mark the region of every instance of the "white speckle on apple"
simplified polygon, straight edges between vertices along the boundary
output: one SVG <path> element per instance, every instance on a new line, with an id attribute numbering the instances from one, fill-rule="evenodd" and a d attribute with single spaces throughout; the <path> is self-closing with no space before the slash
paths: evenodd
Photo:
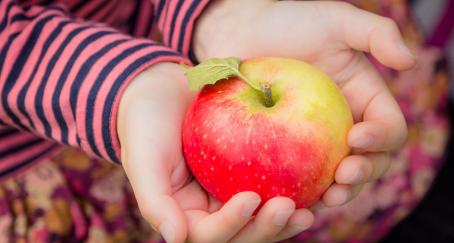
<path id="1" fill-rule="evenodd" d="M 225 138 L 225 136 L 223 136 L 222 135 L 221 140 L 224 140 Z"/>
<path id="2" fill-rule="evenodd" d="M 223 145 L 223 147 L 225 150 L 227 146 L 225 145 Z"/>
<path id="3" fill-rule="evenodd" d="M 215 156 L 212 156 L 212 157 L 213 162 L 216 158 Z"/>
<path id="4" fill-rule="evenodd" d="M 301 183 L 299 181 L 297 184 L 298 189 L 299 188 L 301 187 Z"/>
<path id="5" fill-rule="evenodd" d="M 265 151 L 266 150 L 268 149 L 268 145 L 266 143 L 264 146 Z"/>
<path id="6" fill-rule="evenodd" d="M 252 140 L 252 144 L 255 144 L 255 140 Z"/>
<path id="7" fill-rule="evenodd" d="M 206 172 L 203 173 L 206 177 L 207 173 Z"/>
<path id="8" fill-rule="evenodd" d="M 232 183 L 233 181 L 233 177 L 229 177 L 229 179 Z"/>
<path id="9" fill-rule="evenodd" d="M 204 134 L 203 137 L 205 140 L 207 136 L 207 134 Z"/>
<path id="10" fill-rule="evenodd" d="M 214 167 L 212 165 L 210 168 L 211 171 L 214 171 Z"/>
<path id="11" fill-rule="evenodd" d="M 267 162 L 271 162 L 271 160 L 268 156 L 267 161 Z"/>
<path id="12" fill-rule="evenodd" d="M 197 126 L 195 129 L 196 133 L 199 129 Z"/>
<path id="13" fill-rule="evenodd" d="M 217 91 L 218 94 L 220 94 L 224 91 L 218 90 L 220 91 Z"/>
<path id="14" fill-rule="evenodd" d="M 203 157 L 205 159 L 208 157 L 204 154 Z"/>
<path id="15" fill-rule="evenodd" d="M 233 144 L 234 142 L 234 138 L 231 138 L 230 142 L 231 141 Z"/>
<path id="16" fill-rule="evenodd" d="M 266 180 L 266 176 L 264 175 L 263 174 L 261 178 L 263 179 L 261 180 Z"/>
<path id="17" fill-rule="evenodd" d="M 230 164 L 228 167 L 228 170 L 232 170 L 232 166 Z"/>
<path id="18" fill-rule="evenodd" d="M 216 143 L 220 144 L 218 143 L 220 143 L 220 139 L 218 138 L 216 141 Z"/>
<path id="19" fill-rule="evenodd" d="M 259 185 L 258 183 L 257 188 L 260 189 L 261 187 L 260 183 Z"/>
<path id="20" fill-rule="evenodd" d="M 249 166 L 252 164 L 251 161 L 248 161 L 247 164 Z"/>
<path id="21" fill-rule="evenodd" d="M 244 161 L 245 159 L 244 155 L 241 155 L 241 161 Z"/>

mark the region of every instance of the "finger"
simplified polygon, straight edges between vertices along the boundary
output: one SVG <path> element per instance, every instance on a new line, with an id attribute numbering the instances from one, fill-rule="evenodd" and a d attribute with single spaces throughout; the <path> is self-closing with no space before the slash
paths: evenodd
<path id="1" fill-rule="evenodd" d="M 407 128 L 405 119 L 401 111 L 396 102 L 388 90 L 383 90 L 372 97 L 370 101 L 365 108 L 363 115 L 363 121 L 355 124 L 350 130 L 348 136 L 348 144 L 354 148 L 362 149 L 373 152 L 386 151 L 397 149 L 406 141 L 407 133 Z"/>
<path id="2" fill-rule="evenodd" d="M 211 214 L 203 213 L 194 213 L 188 215 L 190 224 L 189 239 L 190 242 L 226 242 L 239 232 L 238 231 L 248 223 L 261 201 L 259 195 L 253 192 L 241 192 L 232 197 L 220 210 Z"/>
<path id="3" fill-rule="evenodd" d="M 163 140 L 157 141 L 155 137 L 157 133 L 149 130 L 150 127 L 157 128 L 163 125 L 153 123 L 156 119 L 151 118 L 156 114 L 150 114 L 148 110 L 140 106 L 130 108 L 127 114 L 131 117 L 137 117 L 137 119 L 131 119 L 125 127 L 125 134 L 127 134 L 127 139 L 122 140 L 122 158 L 123 166 L 132 186 L 135 195 L 141 212 L 145 219 L 151 224 L 153 228 L 159 231 L 167 242 L 182 242 L 186 239 L 187 231 L 187 227 L 186 218 L 178 203 L 173 197 L 172 183 L 181 187 L 189 175 L 184 165 L 184 161 L 181 154 L 173 151 L 166 151 L 173 147 Z M 173 137 L 180 137 L 177 134 Z"/>
<path id="4" fill-rule="evenodd" d="M 358 54 L 355 59 L 345 70 L 341 90 L 349 104 L 356 124 L 350 130 L 348 136 L 348 141 L 349 145 L 356 149 L 362 149 L 366 151 L 375 152 L 392 150 L 397 148 L 405 142 L 407 134 L 406 122 L 400 108 L 388 89 L 384 81 L 372 65 L 364 55 Z"/>
<path id="5" fill-rule="evenodd" d="M 343 159 L 336 170 L 335 175 L 335 181 L 339 184 L 361 184 L 372 181 L 376 180 L 382 176 L 389 169 L 390 165 L 390 158 L 389 154 L 385 152 L 379 153 L 370 153 L 359 155 L 355 155 L 349 156 Z"/>
<path id="6" fill-rule="evenodd" d="M 372 13 L 355 7 L 349 4 L 335 3 L 340 5 L 342 8 L 335 8 L 336 14 L 333 14 L 334 21 L 341 24 L 339 37 L 350 47 L 354 49 L 369 52 L 384 65 L 400 70 L 410 68 L 414 66 L 415 62 L 414 56 L 405 44 L 397 25 L 392 19 L 377 15 Z"/>
<path id="7" fill-rule="evenodd" d="M 142 215 L 151 225 L 154 229 L 160 232 L 165 240 L 170 243 L 177 242 L 182 242 L 186 239 L 187 231 L 186 218 L 177 202 L 171 195 L 171 188 L 169 178 L 169 173 L 168 169 L 155 163 L 142 163 L 141 166 L 133 166 L 140 161 L 154 161 L 150 157 L 146 156 L 142 159 L 136 157 L 141 155 L 135 155 L 134 158 L 130 158 L 124 162 L 126 172 L 130 181 Z"/>
<path id="8" fill-rule="evenodd" d="M 312 212 L 310 210 L 306 209 L 297 209 L 293 215 L 292 215 L 288 221 L 287 226 L 271 241 L 274 242 L 279 242 L 292 237 L 306 230 L 313 224 L 314 220 L 314 216 Z"/>
<path id="9" fill-rule="evenodd" d="M 232 242 L 240 243 L 243 242 L 269 242 L 286 226 L 287 222 L 295 210 L 295 203 L 289 198 L 281 197 L 277 197 L 269 200 L 260 210 L 255 218 L 253 222 L 251 222 L 236 235 L 231 241 Z"/>
<path id="10" fill-rule="evenodd" d="M 215 198 L 209 195 L 208 196 L 208 212 L 211 213 L 212 213 L 219 210 L 223 205 L 222 206 L 222 202 Z"/>
<path id="11" fill-rule="evenodd" d="M 320 201 L 317 201 L 309 207 L 308 208 L 309 211 L 314 212 L 315 212 L 325 209 L 325 208 L 324 204 Z"/>
<path id="12" fill-rule="evenodd" d="M 208 205 L 208 198 L 204 190 L 196 180 L 192 180 L 191 182 L 187 184 L 172 195 L 172 196 L 178 203 L 182 211 L 193 210 L 202 210 L 207 211 Z"/>
<path id="13" fill-rule="evenodd" d="M 334 184 L 329 187 L 322 197 L 322 201 L 325 206 L 330 207 L 339 206 L 343 205 L 353 199 L 361 190 L 364 184 L 354 185 L 346 185 L 334 183 Z"/>

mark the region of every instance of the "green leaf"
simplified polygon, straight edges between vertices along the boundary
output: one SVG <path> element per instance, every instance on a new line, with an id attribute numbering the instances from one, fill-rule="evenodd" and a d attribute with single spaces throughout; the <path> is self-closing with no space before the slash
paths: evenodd
<path id="1" fill-rule="evenodd" d="M 185 67 L 186 74 L 189 84 L 189 88 L 194 91 L 201 89 L 205 85 L 210 84 L 214 84 L 218 81 L 223 79 L 227 79 L 231 77 L 238 77 L 242 79 L 253 87 L 257 89 L 257 87 L 255 87 L 241 74 L 239 70 L 240 60 L 235 57 L 229 57 L 223 59 L 215 58 L 207 60 L 194 67 Z"/>

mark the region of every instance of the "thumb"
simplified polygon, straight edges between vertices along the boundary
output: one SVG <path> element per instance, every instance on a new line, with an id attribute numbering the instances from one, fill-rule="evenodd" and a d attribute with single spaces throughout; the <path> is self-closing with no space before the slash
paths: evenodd
<path id="1" fill-rule="evenodd" d="M 156 161 L 163 161 L 158 158 L 152 158 L 151 153 L 144 153 L 140 154 L 139 151 L 148 151 L 142 149 L 140 150 L 135 150 L 135 153 L 124 153 L 129 155 L 123 161 L 125 171 L 129 179 L 131 184 L 142 215 L 151 225 L 155 230 L 159 231 L 164 239 L 169 243 L 184 242 L 187 235 L 187 225 L 185 215 L 177 202 L 172 196 L 170 177 L 170 169 L 165 167 L 165 163 L 156 163 Z"/>
<path id="2" fill-rule="evenodd" d="M 169 63 L 160 63 L 141 73 L 127 88 L 121 99 L 119 108 L 117 125 L 118 137 L 120 142 L 122 163 L 131 184 L 142 215 L 155 229 L 159 231 L 167 242 L 171 243 L 184 242 L 187 236 L 187 227 L 186 218 L 178 203 L 172 196 L 173 192 L 172 187 L 179 183 L 178 179 L 184 180 L 184 174 L 178 174 L 172 178 L 172 173 L 186 170 L 178 170 L 184 162 L 179 139 L 181 135 L 180 127 L 187 101 L 190 97 L 181 84 L 185 80 L 182 70 L 177 64 Z"/>
<path id="3" fill-rule="evenodd" d="M 413 67 L 415 63 L 415 58 L 404 42 L 397 25 L 392 19 L 377 15 L 355 7 L 349 4 L 342 4 L 339 12 L 333 15 L 336 23 L 342 23 L 341 31 L 340 35 L 343 41 L 351 48 L 362 51 L 369 52 L 379 61 L 386 66 L 400 70 Z"/>

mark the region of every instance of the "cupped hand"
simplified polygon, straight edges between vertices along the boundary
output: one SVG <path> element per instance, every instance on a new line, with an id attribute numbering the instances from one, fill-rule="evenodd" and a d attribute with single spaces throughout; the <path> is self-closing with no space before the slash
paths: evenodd
<path id="1" fill-rule="evenodd" d="M 390 165 L 390 152 L 402 145 L 406 138 L 407 130 L 405 119 L 396 102 L 387 87 L 385 82 L 365 56 L 363 52 L 368 52 L 385 66 L 400 70 L 411 68 L 415 64 L 415 59 L 404 43 L 396 24 L 390 19 L 370 13 L 343 2 L 313 1 L 274 1 L 254 0 L 238 2 L 233 0 L 219 0 L 212 3 L 198 21 L 193 40 L 193 49 L 199 61 L 214 57 L 236 56 L 244 59 L 265 56 L 274 56 L 296 58 L 315 65 L 332 77 L 340 88 L 351 108 L 355 123 L 348 135 L 348 143 L 353 149 L 353 153 L 342 160 L 335 174 L 335 183 L 323 194 L 322 201 L 327 206 L 342 205 L 356 196 L 364 183 L 376 180 L 386 172 Z"/>
<path id="2" fill-rule="evenodd" d="M 295 210 L 295 205 L 291 199 L 281 197 L 270 200 L 253 216 L 260 202 L 260 196 L 253 192 L 243 192 L 236 195 L 224 204 L 209 196 L 193 178 L 185 163 L 181 146 L 181 125 L 186 109 L 193 97 L 186 86 L 186 81 L 181 68 L 177 64 L 163 63 L 154 66 L 141 74 L 129 85 L 121 99 L 119 111 L 117 128 L 121 145 L 122 164 L 133 188 L 141 212 L 145 219 L 170 243 L 179 242 L 272 242 L 289 238 L 309 227 L 313 221 L 313 214 L 306 209 Z"/>

